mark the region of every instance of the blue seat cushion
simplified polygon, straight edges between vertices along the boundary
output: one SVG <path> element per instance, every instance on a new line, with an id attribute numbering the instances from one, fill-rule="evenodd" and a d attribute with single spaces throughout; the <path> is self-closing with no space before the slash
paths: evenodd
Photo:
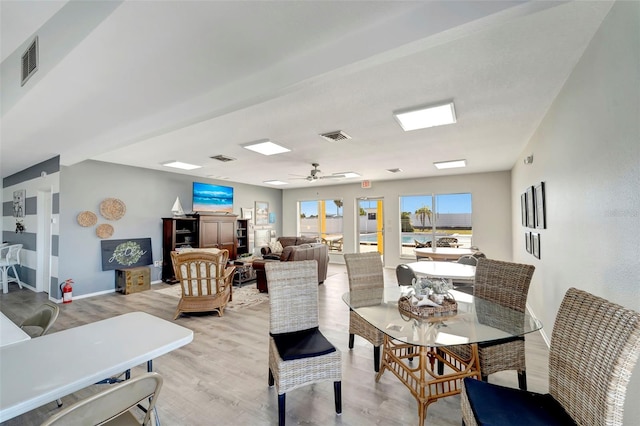
<path id="1" fill-rule="evenodd" d="M 465 377 L 464 384 L 472 411 L 478 425 L 491 426 L 513 425 L 524 426 L 560 426 L 577 425 L 557 401 L 549 394 L 540 394 L 496 385 Z"/>
<path id="2" fill-rule="evenodd" d="M 317 327 L 309 329 L 289 333 L 271 334 L 274 340 L 281 358 L 286 361 L 323 355 L 336 351 L 335 347 L 324 337 Z"/>

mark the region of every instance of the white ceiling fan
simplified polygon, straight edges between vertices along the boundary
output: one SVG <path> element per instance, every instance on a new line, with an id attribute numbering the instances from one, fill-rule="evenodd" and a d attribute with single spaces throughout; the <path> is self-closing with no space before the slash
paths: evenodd
<path id="1" fill-rule="evenodd" d="M 304 177 L 292 178 L 295 179 L 302 179 L 306 180 L 310 182 L 314 182 L 321 179 L 338 179 L 347 177 L 343 174 L 335 174 L 323 176 L 319 176 L 322 171 L 318 168 L 320 164 L 316 163 L 312 163 L 313 169 L 311 169 L 308 176 Z"/>

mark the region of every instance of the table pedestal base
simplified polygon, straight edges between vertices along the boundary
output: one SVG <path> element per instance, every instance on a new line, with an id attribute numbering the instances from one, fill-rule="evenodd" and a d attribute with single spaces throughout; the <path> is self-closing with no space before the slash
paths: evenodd
<path id="1" fill-rule="evenodd" d="M 418 402 L 419 425 L 423 426 L 426 416 L 426 412 L 428 405 L 443 397 L 459 394 L 461 390 L 461 381 L 466 377 L 481 378 L 480 368 L 477 347 L 476 343 L 471 345 L 471 360 L 460 360 L 452 354 L 442 352 L 430 347 L 416 346 L 394 341 L 385 334 L 383 345 L 383 356 L 380 370 L 376 377 L 376 383 L 380 379 L 385 370 L 390 370 L 407 387 Z M 442 362 L 452 373 L 438 375 L 435 369 L 437 361 Z M 417 366 L 413 366 L 408 363 L 415 364 L 415 360 L 409 362 L 410 358 L 418 358 Z"/>

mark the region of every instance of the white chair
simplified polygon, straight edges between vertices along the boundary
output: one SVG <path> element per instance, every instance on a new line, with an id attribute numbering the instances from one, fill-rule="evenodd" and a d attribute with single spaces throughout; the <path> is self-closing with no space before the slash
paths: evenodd
<path id="1" fill-rule="evenodd" d="M 163 381 L 161 376 L 156 373 L 146 373 L 146 374 L 133 378 L 112 386 L 105 390 L 75 403 L 46 420 L 41 426 L 63 425 L 67 426 L 104 425 L 153 425 L 158 420 L 150 415 L 155 411 L 155 406 Z M 141 413 L 135 414 L 132 409 L 148 400 L 148 404 Z M 138 419 L 144 416 L 143 420 Z"/>
<path id="2" fill-rule="evenodd" d="M 20 252 L 22 248 L 22 244 L 16 244 L 12 245 L 7 245 L 0 248 L 0 268 L 3 293 L 8 293 L 8 286 L 9 282 L 17 282 L 20 288 L 22 289 L 22 284 L 19 278 L 15 265 L 20 265 Z M 9 269 L 13 270 L 14 277 L 9 276 Z"/>

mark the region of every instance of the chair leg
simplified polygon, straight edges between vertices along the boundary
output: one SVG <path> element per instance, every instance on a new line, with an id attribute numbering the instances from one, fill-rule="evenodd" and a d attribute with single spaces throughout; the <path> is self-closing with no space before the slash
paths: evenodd
<path id="1" fill-rule="evenodd" d="M 379 372 L 380 364 L 380 346 L 374 346 L 373 350 L 374 352 L 374 369 L 376 373 Z"/>
<path id="2" fill-rule="evenodd" d="M 349 334 L 349 343 L 348 345 L 349 349 L 353 349 L 354 345 L 354 334 Z"/>
<path id="3" fill-rule="evenodd" d="M 526 371 L 518 371 L 518 381 L 519 387 L 520 389 L 525 391 L 527 390 Z"/>
<path id="4" fill-rule="evenodd" d="M 334 382 L 334 389 L 335 407 L 337 415 L 342 413 L 341 394 L 341 381 L 338 381 Z"/>
<path id="5" fill-rule="evenodd" d="M 15 268 L 16 267 L 12 265 L 11 267 L 14 273 L 15 277 L 20 289 L 22 289 L 23 288 L 17 272 Z"/>
<path id="6" fill-rule="evenodd" d="M 269 387 L 275 386 L 274 385 L 275 382 L 273 374 L 270 368 L 269 367 L 268 378 L 268 383 Z"/>
<path id="7" fill-rule="evenodd" d="M 285 424 L 285 419 L 286 415 L 285 410 L 285 398 L 286 394 L 280 394 L 282 395 L 278 395 L 278 408 L 279 426 L 284 426 Z"/>

